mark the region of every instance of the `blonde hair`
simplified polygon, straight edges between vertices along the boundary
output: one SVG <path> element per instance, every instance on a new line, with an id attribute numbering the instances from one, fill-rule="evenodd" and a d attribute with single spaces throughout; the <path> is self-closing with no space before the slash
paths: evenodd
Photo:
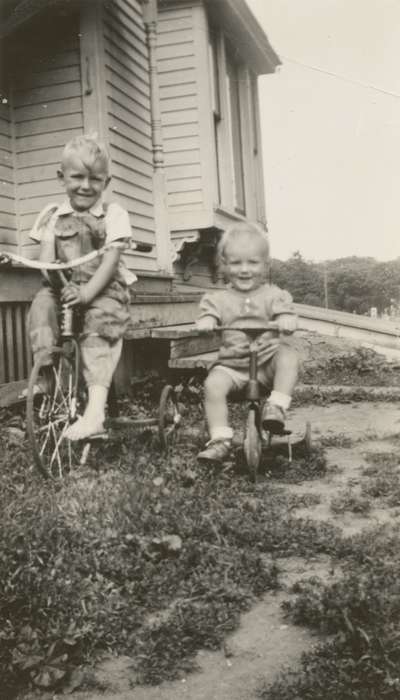
<path id="1" fill-rule="evenodd" d="M 217 261 L 219 266 L 223 268 L 225 261 L 225 252 L 228 245 L 231 241 L 243 236 L 250 236 L 259 240 L 263 248 L 263 257 L 265 257 L 265 262 L 269 262 L 270 252 L 269 242 L 267 234 L 258 224 L 249 222 L 237 222 L 225 231 L 221 237 L 217 247 Z"/>
<path id="2" fill-rule="evenodd" d="M 100 161 L 104 166 L 104 170 L 108 176 L 110 169 L 110 157 L 105 145 L 98 138 L 96 133 L 91 134 L 85 134 L 75 137 L 68 141 L 63 150 L 61 158 L 61 169 L 72 154 L 78 155 L 84 166 L 90 169 L 96 161 Z"/>

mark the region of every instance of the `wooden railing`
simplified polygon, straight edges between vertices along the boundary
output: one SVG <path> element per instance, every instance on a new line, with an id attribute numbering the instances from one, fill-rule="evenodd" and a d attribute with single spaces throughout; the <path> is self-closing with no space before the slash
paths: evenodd
<path id="1" fill-rule="evenodd" d="M 389 348 L 400 353 L 400 324 L 388 320 L 378 319 L 360 315 L 301 304 L 295 304 L 301 326 L 307 330 L 314 331 L 321 334 L 352 339 L 357 342 L 379 347 Z"/>
<path id="2" fill-rule="evenodd" d="M 29 347 L 26 329 L 27 316 L 30 304 L 27 302 L 2 302 L 0 305 L 0 384 L 3 384 L 24 379 L 28 376 L 32 365 L 31 352 Z"/>

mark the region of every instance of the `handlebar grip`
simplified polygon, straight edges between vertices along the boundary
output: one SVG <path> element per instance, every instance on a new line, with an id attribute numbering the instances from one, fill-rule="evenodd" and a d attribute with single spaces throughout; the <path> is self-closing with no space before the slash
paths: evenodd
<path id="1" fill-rule="evenodd" d="M 0 265 L 4 265 L 11 264 L 11 258 L 4 253 L 0 253 Z"/>
<path id="2" fill-rule="evenodd" d="M 136 241 L 135 244 L 134 250 L 138 252 L 145 252 L 143 253 L 151 252 L 154 246 L 152 244 L 139 241 Z"/>

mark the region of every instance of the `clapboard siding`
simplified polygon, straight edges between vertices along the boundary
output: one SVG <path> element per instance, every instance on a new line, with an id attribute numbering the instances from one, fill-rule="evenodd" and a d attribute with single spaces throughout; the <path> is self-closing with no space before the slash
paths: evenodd
<path id="1" fill-rule="evenodd" d="M 46 163 L 24 167 L 19 167 L 17 174 L 17 181 L 19 185 L 38 181 L 42 182 L 46 180 L 54 181 L 56 174 L 56 167 L 53 159 L 59 159 L 59 152 L 56 155 L 52 154 L 52 160 L 50 163 Z"/>
<path id="2" fill-rule="evenodd" d="M 72 114 L 81 114 L 82 110 L 82 105 L 81 96 L 73 98 L 61 99 L 52 102 L 35 104 L 14 109 L 15 120 L 17 124 L 21 125 L 26 123 L 30 124 L 34 121 L 38 122 L 40 127 L 44 122 L 45 126 L 44 129 L 46 130 L 46 123 L 43 119 L 43 117 L 50 120 L 55 117 Z"/>
<path id="3" fill-rule="evenodd" d="M 60 69 L 54 68 L 47 70 L 40 70 L 31 73 L 31 65 L 25 74 L 21 73 L 18 78 L 20 90 L 29 92 L 33 88 L 38 88 L 42 87 L 46 89 L 49 86 L 61 85 L 70 83 L 71 82 L 80 81 L 80 65 L 75 65 Z M 57 54 L 53 57 L 56 61 Z"/>
<path id="4" fill-rule="evenodd" d="M 158 80 L 160 88 L 161 94 L 162 96 L 162 88 L 170 86 L 176 90 L 177 84 L 176 76 L 174 71 L 163 70 L 159 64 L 158 69 Z M 192 84 L 194 89 L 196 89 L 196 78 L 194 66 L 189 66 L 183 69 L 180 69 L 180 76 L 179 85 L 181 86 L 189 84 Z"/>
<path id="5" fill-rule="evenodd" d="M 193 25 L 191 7 L 189 6 L 185 8 L 181 7 L 181 8 L 176 7 L 173 12 L 163 11 L 159 6 L 158 22 L 161 27 L 162 24 L 162 29 L 164 34 L 168 32 L 173 32 L 180 29 L 191 29 Z"/>
<path id="6" fill-rule="evenodd" d="M 58 151 L 57 165 L 59 161 L 60 149 L 60 144 L 65 145 L 65 143 L 71 139 L 80 132 L 80 131 L 73 127 L 67 129 L 58 131 L 52 133 L 36 134 L 32 136 L 19 137 L 18 141 L 19 153 L 18 162 L 22 161 L 26 154 L 32 151 L 39 151 L 38 158 L 43 158 L 44 160 L 47 156 L 47 151 L 53 148 Z"/>
<path id="7" fill-rule="evenodd" d="M 14 194 L 14 186 L 13 182 L 0 181 L 0 197 L 4 198 L 5 200 L 9 199 L 11 201 L 13 200 Z"/>
<path id="8" fill-rule="evenodd" d="M 173 166 L 175 174 L 177 168 L 180 167 L 181 176 L 183 176 L 183 178 L 187 177 L 186 172 L 186 165 L 193 167 L 194 165 L 198 165 L 198 160 L 200 156 L 200 152 L 199 149 L 188 148 L 186 149 L 182 148 L 180 149 L 172 150 L 166 153 L 166 160 L 169 164 L 169 166 Z"/>
<path id="9" fill-rule="evenodd" d="M 15 210 L 15 181 L 14 164 L 12 148 L 11 116 L 9 103 L 0 104 L 0 180 L 1 184 L 0 191 L 0 243 L 15 246 L 18 244 Z"/>
<path id="10" fill-rule="evenodd" d="M 19 174 L 23 173 L 24 169 L 27 169 L 35 167 L 45 167 L 49 165 L 53 168 L 53 175 L 54 173 L 54 169 L 53 164 L 60 158 L 59 148 L 49 146 L 44 152 L 43 149 L 29 151 L 27 149 L 19 154 Z"/>
<path id="11" fill-rule="evenodd" d="M 196 49 L 194 33 L 195 29 L 192 8 L 187 7 L 182 9 L 174 8 L 161 9 L 159 15 L 157 53 L 160 93 L 160 105 L 161 109 L 168 205 L 175 212 L 181 209 L 186 212 L 192 204 L 195 211 L 203 205 L 203 188 L 200 149 L 200 138 L 198 102 L 199 98 L 196 71 Z"/>
<path id="12" fill-rule="evenodd" d="M 127 262 L 130 267 L 153 271 L 157 269 L 155 235 L 153 179 L 150 100 L 148 53 L 141 5 L 137 0 L 115 0 L 104 5 L 103 20 L 103 36 L 105 71 L 105 86 L 108 140 L 112 162 L 112 194 L 129 212 L 135 238 L 155 245 L 152 252 L 144 256 L 135 255 L 127 256 Z"/>
<path id="13" fill-rule="evenodd" d="M 198 207 L 202 202 L 202 197 L 198 190 L 193 191 L 170 193 L 170 206 L 175 208 L 181 206 L 195 205 Z"/>
<path id="14" fill-rule="evenodd" d="M 53 17 L 47 28 L 42 27 L 36 41 L 32 42 L 32 32 L 19 35 L 14 49 L 17 59 L 12 77 L 13 93 L 13 118 L 15 133 L 15 156 L 16 202 L 20 232 L 20 244 L 24 254 L 31 255 L 36 250 L 29 238 L 29 232 L 38 213 L 47 204 L 62 197 L 64 192 L 56 177 L 61 151 L 67 141 L 83 131 L 82 90 L 80 68 L 79 23 L 77 14 L 57 20 Z"/>
<path id="15" fill-rule="evenodd" d="M 135 89 L 147 96 L 149 87 L 148 72 L 139 64 L 135 61 L 133 56 L 130 54 L 129 47 L 123 47 L 116 36 L 112 32 L 105 30 L 105 49 L 109 67 L 114 68 L 114 72 L 119 73 L 126 79 L 132 80 L 134 76 L 134 81 Z"/>
<path id="16" fill-rule="evenodd" d="M 74 81 L 69 83 L 65 83 L 61 85 L 51 85 L 40 88 L 36 88 L 34 92 L 30 90 L 18 92 L 14 103 L 14 108 L 20 108 L 27 105 L 41 104 L 45 103 L 50 104 L 54 101 L 73 98 L 80 97 L 81 93 L 81 88 L 79 82 Z"/>
<path id="17" fill-rule="evenodd" d="M 191 95 L 182 90 L 182 94 L 174 94 L 167 98 L 162 99 L 162 109 L 164 114 L 176 112 L 180 110 L 183 114 L 189 110 L 195 111 L 197 117 L 197 96 L 195 92 L 191 92 Z M 197 119 L 193 119 L 192 121 L 197 121 Z"/>
<path id="18" fill-rule="evenodd" d="M 188 81 L 180 84 L 179 94 L 177 94 L 176 86 L 167 84 L 162 86 L 160 89 L 160 99 L 164 108 L 166 102 L 171 99 L 179 100 L 181 98 L 185 96 L 190 96 L 196 95 L 196 85 L 194 81 L 189 79 L 190 76 L 188 74 Z"/>

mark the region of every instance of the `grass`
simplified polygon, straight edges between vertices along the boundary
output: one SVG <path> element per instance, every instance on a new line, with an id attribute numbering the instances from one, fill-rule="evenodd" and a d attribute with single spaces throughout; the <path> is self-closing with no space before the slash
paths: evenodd
<path id="1" fill-rule="evenodd" d="M 381 453 L 370 453 L 365 456 L 370 465 L 363 470 L 363 475 L 369 478 L 362 484 L 362 495 L 374 499 L 378 499 L 388 507 L 395 507 L 400 505 L 400 462 L 398 454 L 394 452 L 383 452 Z"/>
<path id="2" fill-rule="evenodd" d="M 336 515 L 340 515 L 346 512 L 348 512 L 360 515 L 366 515 L 370 512 L 372 507 L 371 501 L 368 497 L 364 497 L 352 488 L 345 488 L 336 495 L 335 497 L 331 499 L 330 506 L 331 511 Z"/>
<path id="3" fill-rule="evenodd" d="M 303 655 L 300 666 L 297 670 L 288 669 L 272 684 L 260 690 L 262 700 L 287 700 L 297 698 L 316 700 L 397 700 L 400 695 L 400 528 L 394 519 L 393 523 L 366 529 L 359 535 L 338 541 L 334 561 L 339 565 L 341 576 L 328 582 L 317 577 L 296 583 L 293 588 L 294 598 L 285 605 L 285 613 L 292 623 L 309 626 L 326 640 L 317 643 L 314 650 Z M 375 504 L 386 509 L 399 506 L 400 500 L 400 481 L 399 460 L 397 452 L 367 453 L 365 457 L 369 464 L 362 471 L 363 480 L 359 493 L 350 488 L 341 492 L 331 502 L 332 511 L 339 515 L 347 510 L 365 515 Z"/>
<path id="4" fill-rule="evenodd" d="M 197 467 L 196 458 L 200 439 L 183 437 L 166 456 L 160 454 L 156 438 L 150 433 L 131 435 L 122 433 L 96 453 L 87 469 L 60 484 L 44 482 L 32 468 L 29 450 L 23 441 L 22 422 L 18 415 L 4 414 L 0 436 L 0 466 L 2 470 L 0 497 L 0 670 L 3 692 L 11 699 L 18 690 L 29 685 L 42 690 L 62 688 L 78 665 L 92 662 L 104 650 L 131 656 L 137 682 L 154 684 L 192 668 L 198 648 L 218 649 L 227 633 L 238 625 L 239 615 L 260 595 L 279 586 L 277 558 L 292 554 L 304 556 L 317 552 L 332 553 L 340 536 L 334 527 L 295 517 L 291 512 L 296 505 L 275 480 L 315 478 L 325 470 L 325 461 L 317 450 L 308 458 L 300 452 L 291 465 L 283 457 L 265 466 L 265 474 L 256 485 L 234 467 L 220 471 Z"/>
<path id="5" fill-rule="evenodd" d="M 298 583 L 285 613 L 292 622 L 307 625 L 329 640 L 304 658 L 299 672 L 290 671 L 259 693 L 264 700 L 306 699 L 311 700 L 393 700 L 400 697 L 400 530 L 382 527 L 345 540 L 332 524 L 296 516 L 295 509 L 315 506 L 320 498 L 314 494 L 285 493 L 284 485 L 325 477 L 329 472 L 321 447 L 308 456 L 298 447 L 291 465 L 280 445 L 270 453 L 258 483 L 250 483 L 240 458 L 220 471 L 197 466 L 196 454 L 200 446 L 200 432 L 195 428 L 201 417 L 194 395 L 189 428 L 167 455 L 161 455 L 154 434 L 120 434 L 94 455 L 88 468 L 60 484 L 45 484 L 32 468 L 28 449 L 23 440 L 23 421 L 17 414 L 3 413 L 0 434 L 0 466 L 3 474 L 0 495 L 0 668 L 3 694 L 11 699 L 24 687 L 60 692 L 82 663 L 90 667 L 103 652 L 130 655 L 134 672 L 132 683 L 157 683 L 193 669 L 199 648 L 220 648 L 227 634 L 238 625 L 240 614 L 265 592 L 279 589 L 279 558 L 329 555 L 342 576 L 329 582 L 316 578 Z M 338 515 L 345 511 L 366 512 L 368 503 L 396 504 L 399 491 L 396 454 L 370 455 L 361 494 L 352 489 L 341 492 L 331 505 Z M 152 385 L 142 390 L 146 410 L 154 410 Z M 242 422 L 240 411 L 235 407 L 235 421 Z"/>
<path id="6" fill-rule="evenodd" d="M 330 357 L 323 357 L 319 360 L 305 361 L 302 376 L 304 383 L 330 385 L 346 385 L 355 386 L 398 387 L 400 378 L 397 370 L 383 356 L 371 349 L 360 347 L 355 348 L 340 353 L 335 348 Z M 354 401 L 358 400 L 356 390 Z M 336 400 L 341 400 L 339 395 Z"/>
<path id="7" fill-rule="evenodd" d="M 319 644 L 315 650 L 303 656 L 300 669 L 294 672 L 289 670 L 280 676 L 277 681 L 260 692 L 262 700 L 287 700 L 291 698 L 306 698 L 312 700 L 383 700 L 396 700 L 400 694 L 400 581 L 399 577 L 400 561 L 400 532 L 398 528 L 379 527 L 344 541 L 337 552 L 344 575 L 338 580 L 328 583 L 316 578 L 296 584 L 294 591 L 296 595 L 295 601 L 286 606 L 287 615 L 294 623 L 307 625 L 329 637 L 327 642 Z"/>

